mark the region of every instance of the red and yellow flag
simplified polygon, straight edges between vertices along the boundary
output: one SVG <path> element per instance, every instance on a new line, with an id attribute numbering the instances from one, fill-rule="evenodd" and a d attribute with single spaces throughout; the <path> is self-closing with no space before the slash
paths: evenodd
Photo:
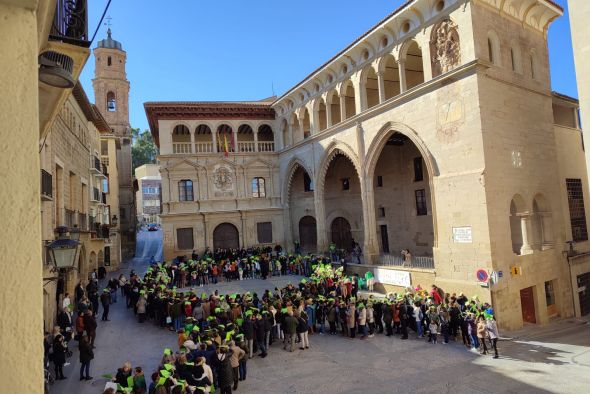
<path id="1" fill-rule="evenodd" d="M 229 155 L 229 149 L 227 139 L 227 134 L 224 133 L 224 153 L 225 157 L 228 157 Z"/>

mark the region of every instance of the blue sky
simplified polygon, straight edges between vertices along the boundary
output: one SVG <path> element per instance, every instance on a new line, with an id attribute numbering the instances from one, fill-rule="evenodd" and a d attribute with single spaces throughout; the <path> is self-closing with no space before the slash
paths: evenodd
<path id="1" fill-rule="evenodd" d="M 285 92 L 404 2 L 400 0 L 304 0 L 281 2 L 266 0 L 112 0 L 108 13 L 111 17 L 113 37 L 121 42 L 127 54 L 127 73 L 131 84 L 130 101 L 130 122 L 133 127 L 148 128 L 143 105 L 145 101 L 256 100 L 272 96 L 273 90 L 278 95 Z M 553 23 L 549 32 L 549 48 L 553 90 L 575 97 L 577 93 L 566 0 L 554 0 L 566 9 L 566 14 Z M 93 34 L 108 0 L 90 0 L 89 5 L 89 29 Z M 91 81 L 94 74 L 94 57 L 91 56 L 80 78 L 90 99 L 94 101 Z M 106 26 L 101 26 L 94 43 L 106 36 Z"/>

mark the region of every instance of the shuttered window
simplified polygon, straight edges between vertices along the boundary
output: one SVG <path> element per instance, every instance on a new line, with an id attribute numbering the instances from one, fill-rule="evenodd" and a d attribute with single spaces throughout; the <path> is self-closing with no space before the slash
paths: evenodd
<path id="1" fill-rule="evenodd" d="M 272 243 L 272 222 L 260 222 L 262 223 L 257 223 L 257 233 L 258 243 Z"/>
<path id="2" fill-rule="evenodd" d="M 193 228 L 179 228 L 175 231 L 177 231 L 177 240 L 178 250 L 191 250 L 194 248 L 193 233 Z"/>
<path id="3" fill-rule="evenodd" d="M 583 192 L 581 179 L 566 179 L 567 192 L 568 196 L 568 202 L 570 214 L 570 221 L 573 240 L 577 242 L 588 240 L 588 233 L 585 212 Z"/>

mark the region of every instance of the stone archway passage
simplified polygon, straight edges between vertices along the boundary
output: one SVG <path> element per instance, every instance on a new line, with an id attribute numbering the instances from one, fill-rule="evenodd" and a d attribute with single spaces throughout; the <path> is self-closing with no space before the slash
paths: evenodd
<path id="1" fill-rule="evenodd" d="M 317 250 L 317 228 L 316 219 L 311 216 L 305 216 L 300 219 L 299 224 L 299 235 L 300 243 L 302 250 L 308 252 Z"/>
<path id="2" fill-rule="evenodd" d="M 346 219 L 342 217 L 338 217 L 332 221 L 331 228 L 331 239 L 338 249 L 344 249 L 348 251 L 352 251 L 352 236 L 350 223 Z"/>
<path id="3" fill-rule="evenodd" d="M 237 228 L 233 224 L 227 223 L 222 223 L 216 227 L 213 233 L 213 243 L 214 249 L 222 248 L 223 249 L 239 249 L 239 233 Z"/>

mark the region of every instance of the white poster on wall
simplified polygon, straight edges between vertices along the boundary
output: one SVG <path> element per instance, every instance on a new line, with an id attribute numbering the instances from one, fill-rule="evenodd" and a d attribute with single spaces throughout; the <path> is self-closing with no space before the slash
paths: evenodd
<path id="1" fill-rule="evenodd" d="M 464 227 L 453 227 L 453 241 L 456 243 L 472 243 L 472 230 L 470 226 L 466 226 Z"/>
<path id="2" fill-rule="evenodd" d="M 411 287 L 410 272 L 404 271 L 400 271 L 388 269 L 380 268 L 375 268 L 375 280 L 380 283 L 399 286 L 404 287 Z"/>

